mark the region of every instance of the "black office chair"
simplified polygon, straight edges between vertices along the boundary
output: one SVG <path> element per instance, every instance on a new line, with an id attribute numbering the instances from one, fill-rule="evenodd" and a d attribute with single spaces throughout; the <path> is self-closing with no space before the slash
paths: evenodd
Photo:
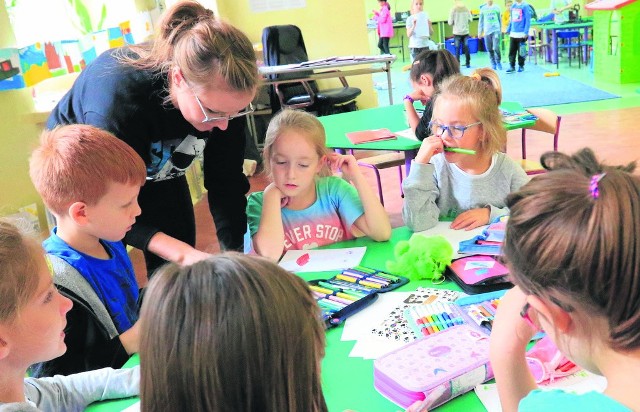
<path id="1" fill-rule="evenodd" d="M 319 90 L 315 81 L 311 80 L 292 83 L 285 83 L 272 86 L 271 93 L 271 105 L 274 112 L 278 111 L 281 107 L 288 108 L 301 108 L 311 111 L 317 111 L 318 115 L 354 110 L 355 104 L 354 99 L 362 93 L 359 88 L 350 87 L 344 77 L 339 77 L 343 87 L 324 90 Z M 294 25 L 280 25 L 278 26 L 270 26 L 263 29 L 262 39 L 264 64 L 269 66 L 292 64 L 308 61 L 308 57 L 300 29 Z M 286 74 L 270 75 L 271 80 L 278 80 L 289 79 L 312 74 L 313 70 L 306 72 L 297 72 L 293 74 Z"/>

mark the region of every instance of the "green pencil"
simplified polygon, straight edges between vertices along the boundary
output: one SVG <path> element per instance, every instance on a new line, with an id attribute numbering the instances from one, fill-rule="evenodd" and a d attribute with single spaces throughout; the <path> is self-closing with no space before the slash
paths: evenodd
<path id="1" fill-rule="evenodd" d="M 465 154 L 471 155 L 475 155 L 476 153 L 476 151 L 471 149 L 467 149 L 454 147 L 445 147 L 444 150 L 446 151 Z"/>

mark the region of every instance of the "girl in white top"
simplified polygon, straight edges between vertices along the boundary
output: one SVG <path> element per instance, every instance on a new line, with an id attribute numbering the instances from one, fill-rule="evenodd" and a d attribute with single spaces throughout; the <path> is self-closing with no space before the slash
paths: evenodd
<path id="1" fill-rule="evenodd" d="M 5 220 L 0 220 L 0 303 L 0 411 L 83 411 L 89 403 L 101 400 L 137 395 L 139 388 L 139 368 L 116 370 L 108 368 L 72 375 L 38 379 L 24 378 L 30 365 L 55 358 L 65 353 L 64 330 L 66 323 L 66 314 L 72 306 L 72 302 L 58 292 L 53 283 L 52 275 L 46 262 L 42 248 L 37 240 L 24 236 L 15 225 Z"/>
<path id="2" fill-rule="evenodd" d="M 500 150 L 506 145 L 506 134 L 499 109 L 501 90 L 499 79 L 495 71 L 485 68 L 476 70 L 471 76 L 454 75 L 445 80 L 435 101 L 430 127 L 433 134 L 424 140 L 415 158 L 409 174 L 403 183 L 405 198 L 403 217 L 406 225 L 413 231 L 421 231 L 431 228 L 440 220 L 452 220 L 451 228 L 468 230 L 487 224 L 493 219 L 508 212 L 505 203 L 505 197 L 528 181 L 523 169 Z M 459 149 L 474 150 L 475 154 L 460 153 Z"/>
<path id="3" fill-rule="evenodd" d="M 409 45 L 408 45 L 412 59 L 415 60 L 416 56 L 422 51 L 428 49 L 430 45 L 430 37 L 433 31 L 431 20 L 428 15 L 423 9 L 424 0 L 413 0 L 411 6 L 411 16 L 408 17 L 406 22 L 407 36 L 409 39 Z"/>

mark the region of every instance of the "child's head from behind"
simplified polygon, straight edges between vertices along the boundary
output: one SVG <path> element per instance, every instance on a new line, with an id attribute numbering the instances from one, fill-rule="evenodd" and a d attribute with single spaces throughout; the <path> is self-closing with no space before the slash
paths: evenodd
<path id="1" fill-rule="evenodd" d="M 572 156 L 551 152 L 542 156 L 542 163 L 550 172 L 538 176 L 507 198 L 510 215 L 504 248 L 515 281 L 525 292 L 559 311 L 566 312 L 577 326 L 575 334 L 586 342 L 601 342 L 615 351 L 640 350 L 640 236 L 640 179 L 630 174 L 635 165 L 626 166 L 624 170 L 599 164 L 590 149 L 583 149 Z M 550 317 L 533 307 L 534 312 L 542 325 Z M 565 332 L 566 327 L 556 321 L 550 329 Z M 567 341 L 555 337 L 560 348 L 567 348 Z M 580 350 L 568 354 L 580 359 Z M 569 346 L 569 352 L 577 347 Z"/>
<path id="2" fill-rule="evenodd" d="M 167 266 L 153 277 L 147 291 L 141 313 L 141 388 L 142 410 L 241 411 L 270 410 L 277 411 L 327 411 L 320 383 L 320 361 L 324 354 L 324 330 L 317 305 L 305 282 L 268 260 L 228 252 L 187 267 Z"/>
<path id="3" fill-rule="evenodd" d="M 146 169 L 143 161 L 131 147 L 110 133 L 89 125 L 66 125 L 42 133 L 39 146 L 33 152 L 30 161 L 30 173 L 32 181 L 47 207 L 59 218 L 70 214 L 72 206 L 95 207 L 105 221 L 109 220 L 111 212 L 118 214 L 122 211 L 127 216 L 113 216 L 126 221 L 118 225 L 126 228 L 132 224 L 139 212 L 137 204 L 137 195 L 146 178 Z M 110 240 L 121 240 L 119 233 L 105 233 L 104 238 Z M 117 232 L 123 231 L 118 228 Z"/>
<path id="4" fill-rule="evenodd" d="M 309 177 L 315 178 L 316 175 L 327 176 L 332 173 L 325 161 L 327 153 L 325 131 L 322 125 L 314 115 L 300 110 L 284 109 L 272 118 L 267 129 L 265 140 L 263 155 L 265 170 L 281 190 L 289 174 L 303 178 L 305 184 L 309 184 Z"/>
<path id="5" fill-rule="evenodd" d="M 460 144 L 461 147 L 472 147 L 482 153 L 493 154 L 502 149 L 506 143 L 506 132 L 502 124 L 502 119 L 499 109 L 499 103 L 498 99 L 501 94 L 501 88 L 497 74 L 492 69 L 480 69 L 472 76 L 455 75 L 447 78 L 442 84 L 435 101 L 432 121 L 445 126 L 466 126 L 476 123 L 480 123 L 466 130 L 459 140 L 465 139 L 467 144 Z M 441 136 L 445 138 L 453 138 L 447 131 Z"/>
<path id="6" fill-rule="evenodd" d="M 44 252 L 37 239 L 26 234 L 15 224 L 5 219 L 0 219 L 0 305 L 0 362 L 10 356 L 13 364 L 25 369 L 31 364 L 49 360 L 62 355 L 66 349 L 63 331 L 66 324 L 66 314 L 71 307 L 71 301 L 58 293 L 52 281 L 52 276 L 44 258 Z"/>
<path id="7" fill-rule="evenodd" d="M 456 57 L 444 48 L 439 50 L 426 50 L 417 55 L 412 64 L 410 72 L 410 80 L 415 88 L 420 88 L 426 96 L 431 96 L 437 92 L 443 80 L 452 75 L 460 73 L 460 65 Z"/>

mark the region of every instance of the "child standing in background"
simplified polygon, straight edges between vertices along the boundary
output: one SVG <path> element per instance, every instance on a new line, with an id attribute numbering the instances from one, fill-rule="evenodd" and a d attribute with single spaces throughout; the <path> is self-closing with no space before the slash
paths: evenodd
<path id="1" fill-rule="evenodd" d="M 506 134 L 499 109 L 502 94 L 498 76 L 492 69 L 477 69 L 472 76 L 453 76 L 444 81 L 436 98 L 430 127 L 433 135 L 424 140 L 415 158 L 409 174 L 403 182 L 404 197 L 403 216 L 405 224 L 415 232 L 426 230 L 436 225 L 439 219 L 454 219 L 450 228 L 468 230 L 487 224 L 493 219 L 509 212 L 504 203 L 506 196 L 527 182 L 528 178 L 522 168 L 500 150 L 506 145 Z M 447 151 L 451 148 L 475 149 L 476 155 Z"/>
<path id="2" fill-rule="evenodd" d="M 460 73 L 460 66 L 458 60 L 446 49 L 428 50 L 424 51 L 418 55 L 411 66 L 410 77 L 411 83 L 413 87 L 413 91 L 405 96 L 403 100 L 408 121 L 411 128 L 419 140 L 424 140 L 427 136 L 432 135 L 428 124 L 431 120 L 433 109 L 433 103 L 432 96 L 438 92 L 441 82 L 449 76 Z M 418 114 L 414 106 L 414 101 L 420 100 L 424 106 L 424 110 L 421 118 Z"/>
<path id="3" fill-rule="evenodd" d="M 529 33 L 531 18 L 531 10 L 528 4 L 523 0 L 516 0 L 510 10 L 510 21 L 505 34 L 510 35 L 509 59 L 510 67 L 505 71 L 512 74 L 515 70 L 516 55 L 518 58 L 518 72 L 523 72 L 527 50 L 526 43 Z"/>
<path id="4" fill-rule="evenodd" d="M 500 41 L 501 43 L 500 8 L 491 0 L 487 0 L 487 3 L 481 6 L 478 27 L 478 38 L 480 39 L 484 37 L 485 46 L 489 54 L 492 69 L 502 70 L 501 62 Z"/>
<path id="5" fill-rule="evenodd" d="M 469 23 L 472 19 L 472 16 L 469 10 L 463 3 L 461 0 L 456 0 L 452 9 L 448 20 L 448 24 L 453 26 L 454 41 L 455 43 L 456 58 L 460 61 L 460 54 L 464 52 L 466 60 L 465 67 L 470 68 L 470 54 L 468 46 L 469 32 Z"/>
<path id="6" fill-rule="evenodd" d="M 158 272 L 150 282 L 141 313 L 141 411 L 242 412 L 275 411 L 300 412 L 327 412 L 321 385 L 320 363 L 324 355 L 325 336 L 319 308 L 305 281 L 264 258 L 250 257 L 235 253 L 227 253 L 187 266 L 169 265 Z"/>
<path id="7" fill-rule="evenodd" d="M 390 54 L 389 43 L 390 39 L 394 34 L 393 23 L 390 11 L 390 6 L 386 0 L 378 0 L 380 11 L 373 11 L 377 24 L 377 31 L 379 38 L 378 47 L 380 50 L 381 54 Z"/>
<path id="8" fill-rule="evenodd" d="M 53 268 L 54 282 L 64 294 L 76 303 L 69 314 L 65 340 L 67 351 L 63 356 L 40 365 L 34 370 L 35 376 L 52 376 L 56 374 L 70 374 L 109 366 L 120 368 L 138 348 L 138 286 L 131 262 L 121 241 L 141 211 L 136 199 L 146 179 L 146 169 L 143 161 L 130 146 L 110 133 L 89 125 L 78 124 L 58 127 L 42 133 L 39 147 L 33 152 L 30 161 L 30 176 L 45 204 L 55 217 L 57 225 L 43 245 Z"/>
<path id="9" fill-rule="evenodd" d="M 514 1 L 510 0 L 506 0 L 505 3 L 505 9 L 502 14 L 502 32 L 505 33 L 508 27 L 510 20 L 511 7 Z"/>
<path id="10" fill-rule="evenodd" d="M 423 51 L 428 49 L 431 35 L 433 31 L 431 22 L 427 13 L 423 9 L 423 0 L 413 0 L 411 4 L 411 14 L 406 20 L 407 36 L 409 39 L 409 48 L 412 60 L 415 60 L 416 56 Z"/>
<path id="11" fill-rule="evenodd" d="M 315 116 L 306 112 L 288 109 L 280 112 L 270 121 L 266 134 L 263 157 L 266 171 L 274 181 L 262 192 L 256 192 L 249 195 L 247 208 L 249 235 L 252 241 L 251 247 L 257 254 L 277 260 L 289 249 L 308 249 L 365 235 L 377 241 L 387 241 L 391 233 L 389 217 L 361 172 L 355 158 L 350 155 L 328 154 L 324 128 Z M 331 175 L 331 168 L 341 170 L 343 178 Z"/>
<path id="12" fill-rule="evenodd" d="M 139 368 L 116 370 L 108 368 L 74 375 L 40 379 L 30 378 L 25 379 L 27 368 L 33 363 L 46 361 L 59 356 L 65 352 L 64 333 L 67 312 L 72 308 L 72 302 L 60 294 L 55 287 L 41 247 L 36 240 L 24 235 L 17 226 L 6 220 L 0 220 L 0 290 L 1 294 L 0 305 L 0 410 L 29 412 L 50 411 L 82 412 L 91 402 L 137 395 L 139 386 Z"/>
<path id="13" fill-rule="evenodd" d="M 494 372 L 503 411 L 598 411 L 627 412 L 640 410 L 637 381 L 640 369 L 640 267 L 640 179 L 632 174 L 635 163 L 622 168 L 605 166 L 599 163 L 590 149 L 583 149 L 570 157 L 555 151 L 543 155 L 542 164 L 551 171 L 535 177 L 519 191 L 508 196 L 507 204 L 511 211 L 503 248 L 515 287 L 502 298 L 493 325 L 490 341 L 490 361 Z M 580 395 L 559 390 L 538 390 L 524 356 L 530 339 L 541 328 L 545 331 L 561 352 L 578 365 L 607 379 L 605 393 L 591 391 Z"/>

